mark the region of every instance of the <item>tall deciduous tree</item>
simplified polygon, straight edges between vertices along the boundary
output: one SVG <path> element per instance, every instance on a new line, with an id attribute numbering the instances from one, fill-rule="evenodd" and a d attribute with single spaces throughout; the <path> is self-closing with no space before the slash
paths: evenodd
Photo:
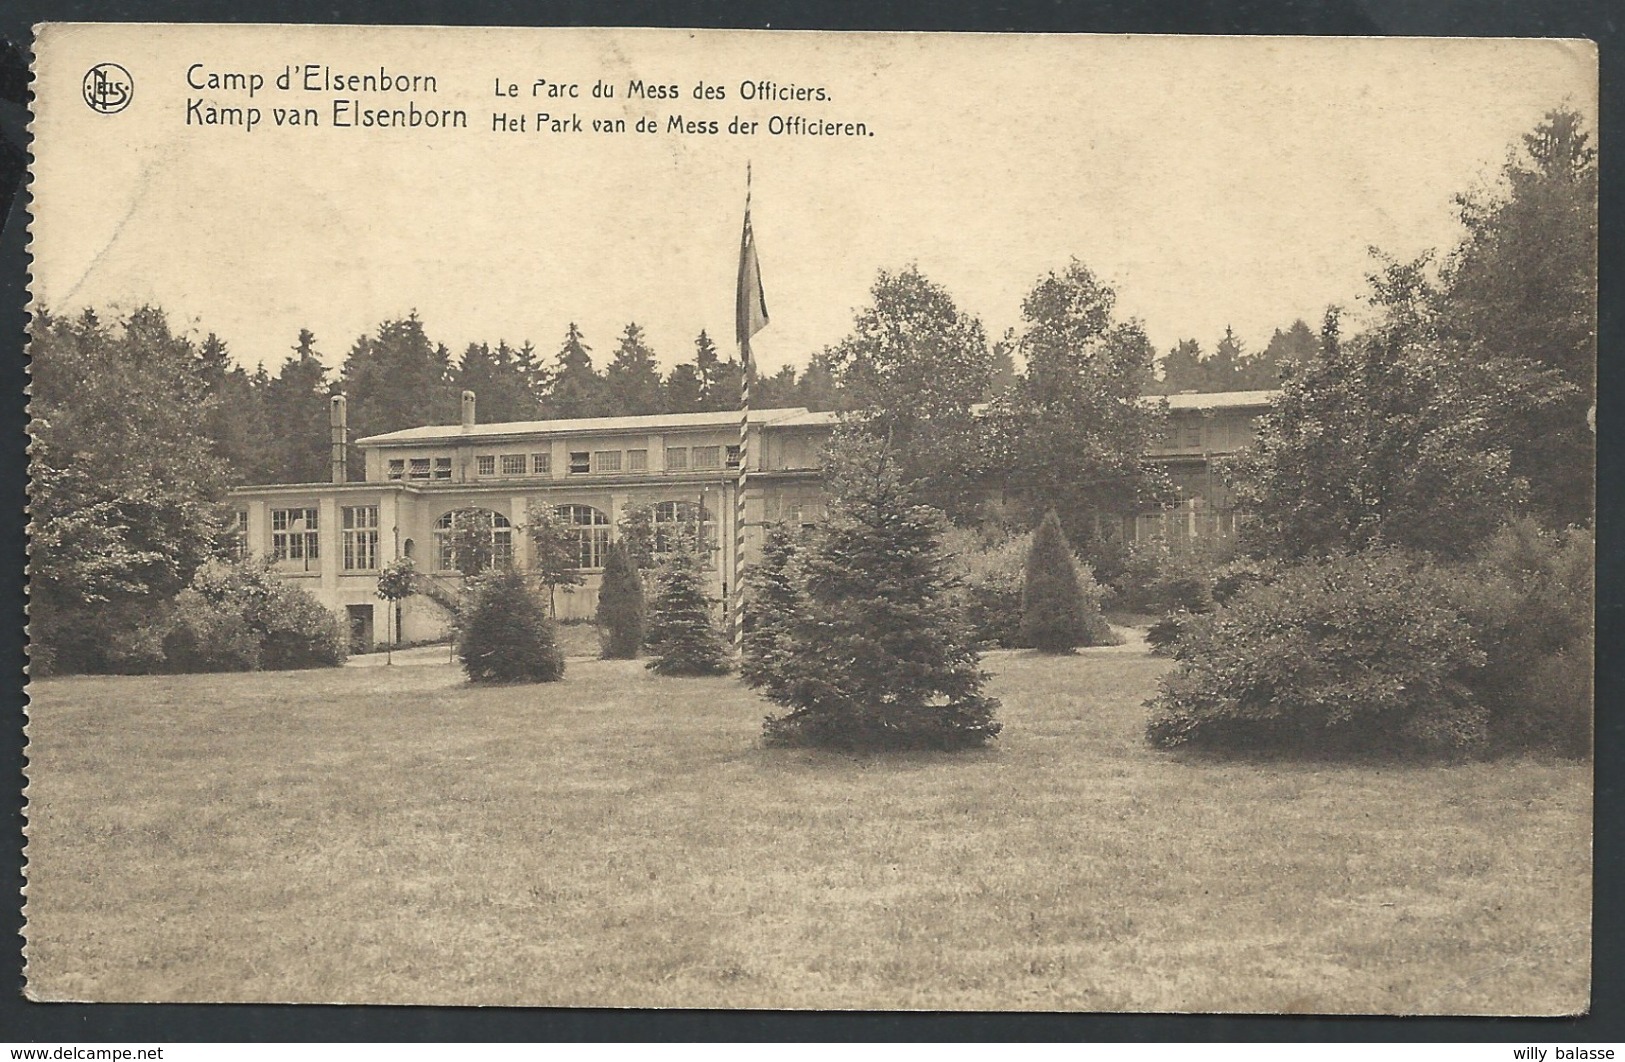
<path id="1" fill-rule="evenodd" d="M 1407 546 L 1446 556 L 1462 555 L 1522 507 L 1528 485 L 1512 471 L 1505 424 L 1522 410 L 1553 399 L 1550 382 L 1533 376 L 1490 380 L 1456 349 L 1440 342 L 1427 311 L 1433 295 L 1426 287 L 1423 262 L 1391 263 L 1373 277 L 1373 302 L 1384 311 L 1383 322 L 1368 334 L 1342 339 L 1336 310 L 1328 311 L 1317 356 L 1289 374 L 1278 402 L 1261 419 L 1255 445 L 1234 464 L 1236 498 L 1252 515 L 1244 533 L 1253 550 L 1279 557 L 1300 558 L 1355 551 L 1379 544 Z"/>
<path id="2" fill-rule="evenodd" d="M 142 610 L 178 592 L 219 546 L 227 468 L 212 452 L 206 432 L 213 403 L 196 348 L 172 332 L 162 311 L 148 306 L 110 328 L 89 311 L 76 319 L 60 318 L 43 309 L 36 316 L 32 334 L 31 557 L 31 637 L 40 670 L 100 670 L 107 667 L 109 640 Z"/>
<path id="3" fill-rule="evenodd" d="M 905 478 L 915 482 L 932 503 L 957 518 L 970 515 L 979 499 L 977 422 L 971 409 L 988 391 L 992 378 L 992 360 L 981 321 L 960 311 L 946 289 L 925 277 L 914 264 L 894 273 L 882 270 L 871 290 L 871 305 L 856 312 L 853 331 L 826 355 L 838 373 L 844 403 L 876 438 L 890 438 Z"/>
<path id="4" fill-rule="evenodd" d="M 1594 512 L 1595 437 L 1587 420 L 1596 403 L 1597 301 L 1597 156 L 1580 114 L 1568 108 L 1551 111 L 1507 159 L 1499 186 L 1457 198 L 1467 236 L 1446 262 L 1440 302 L 1442 332 L 1495 374 L 1524 373 L 1536 366 L 1557 373 L 1570 388 L 1565 399 L 1545 405 L 1512 425 L 1512 470 L 1530 482 L 1533 500 L 1550 521 L 1560 524 L 1589 524 Z"/>
<path id="5" fill-rule="evenodd" d="M 1168 486 L 1140 460 L 1161 426 L 1161 411 L 1140 403 L 1140 390 L 1150 371 L 1153 350 L 1138 321 L 1115 319 L 1115 292 L 1075 258 L 1064 271 L 1043 277 L 1023 302 L 1024 325 L 1017 339 L 1027 367 L 1016 387 L 995 403 L 990 418 L 993 428 L 993 465 L 1015 496 L 1025 500 L 1034 516 L 1053 507 L 1072 541 L 1084 546 L 1094 535 L 1095 515 L 1131 512 L 1164 496 Z"/>
<path id="6" fill-rule="evenodd" d="M 569 592 L 584 582 L 580 569 L 580 545 L 574 529 L 565 523 L 553 506 L 542 503 L 532 503 L 526 508 L 525 531 L 531 542 L 531 575 L 547 590 L 549 614 L 556 617 L 556 597 L 559 589 Z"/>

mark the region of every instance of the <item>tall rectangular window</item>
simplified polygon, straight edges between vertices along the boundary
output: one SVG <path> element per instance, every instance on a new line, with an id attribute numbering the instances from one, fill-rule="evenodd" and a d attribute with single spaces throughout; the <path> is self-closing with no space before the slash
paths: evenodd
<path id="1" fill-rule="evenodd" d="M 452 480 L 453 462 L 451 456 L 439 456 L 434 458 L 433 479 L 438 480 Z"/>
<path id="2" fill-rule="evenodd" d="M 249 554 L 248 543 L 248 512 L 244 510 L 235 510 L 231 526 L 230 555 L 237 560 L 246 560 Z"/>
<path id="3" fill-rule="evenodd" d="M 1199 420 L 1186 425 L 1183 434 L 1183 447 L 1188 448 L 1200 448 L 1202 444 L 1202 425 Z"/>
<path id="4" fill-rule="evenodd" d="M 627 450 L 627 470 L 633 472 L 640 472 L 647 471 L 648 465 L 648 451 L 644 449 Z"/>
<path id="5" fill-rule="evenodd" d="M 722 465 L 722 446 L 702 446 L 692 448 L 692 463 L 694 469 L 720 469 Z"/>
<path id="6" fill-rule="evenodd" d="M 594 472 L 603 473 L 613 473 L 622 471 L 622 451 L 616 450 L 612 451 L 595 451 L 592 458 L 592 467 Z"/>
<path id="7" fill-rule="evenodd" d="M 531 474 L 536 475 L 551 475 L 551 453 L 532 453 L 531 458 Z"/>
<path id="8" fill-rule="evenodd" d="M 378 506 L 347 506 L 342 509 L 343 551 L 343 567 L 349 571 L 369 571 L 378 568 L 378 533 L 379 511 Z"/>
<path id="9" fill-rule="evenodd" d="M 665 451 L 665 469 L 669 471 L 680 471 L 687 470 L 689 466 L 689 450 L 685 447 L 667 447 Z"/>
<path id="10" fill-rule="evenodd" d="M 273 559 L 280 561 L 314 561 L 319 560 L 318 509 L 312 508 L 271 509 L 271 527 L 272 531 L 271 552 Z"/>
<path id="11" fill-rule="evenodd" d="M 476 458 L 476 474 L 483 477 L 488 476 L 494 476 L 496 471 L 496 460 L 495 455 L 478 455 Z"/>
<path id="12" fill-rule="evenodd" d="M 506 477 L 525 476 L 527 463 L 525 454 L 505 454 L 500 456 L 500 464 L 501 474 Z"/>
<path id="13" fill-rule="evenodd" d="M 726 447 L 726 464 L 728 468 L 737 469 L 740 462 L 740 447 L 736 445 L 730 445 Z"/>

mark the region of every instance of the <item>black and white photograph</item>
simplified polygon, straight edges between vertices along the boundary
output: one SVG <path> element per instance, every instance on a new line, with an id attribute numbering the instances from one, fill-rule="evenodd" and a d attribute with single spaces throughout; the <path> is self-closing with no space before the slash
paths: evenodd
<path id="1" fill-rule="evenodd" d="M 29 171 L 29 440 L 25 995 L 36 1002 L 313 1003 L 823 1011 L 1575 1016 L 1591 1009 L 1597 371 L 1598 52 L 1586 40 L 48 23 L 36 30 Z"/>

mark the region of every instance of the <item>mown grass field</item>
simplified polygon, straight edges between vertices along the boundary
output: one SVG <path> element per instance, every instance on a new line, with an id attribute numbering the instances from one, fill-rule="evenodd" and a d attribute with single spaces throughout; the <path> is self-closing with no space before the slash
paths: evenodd
<path id="1" fill-rule="evenodd" d="M 1143 702 L 1167 663 L 1128 647 L 1055 660 L 1014 652 L 988 656 L 1007 731 L 993 749 L 969 754 L 871 758 L 761 749 L 756 736 L 768 706 L 731 679 L 657 679 L 635 663 L 572 660 L 563 684 L 476 690 L 447 664 L 254 675 L 46 680 L 32 686 L 28 947 L 30 992 L 36 999 L 318 1001 L 627 1006 L 1572 1014 L 1587 1007 L 1590 945 L 1590 765 L 1532 759 L 1460 766 L 1396 767 L 1213 761 L 1170 755 L 1142 744 Z"/>

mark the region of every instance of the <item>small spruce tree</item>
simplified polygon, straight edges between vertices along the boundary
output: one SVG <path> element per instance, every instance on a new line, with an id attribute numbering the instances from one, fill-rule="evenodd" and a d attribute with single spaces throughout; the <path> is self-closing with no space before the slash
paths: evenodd
<path id="1" fill-rule="evenodd" d="M 467 603 L 460 617 L 457 651 L 469 679 L 474 682 L 544 682 L 562 679 L 565 661 L 545 605 L 521 571 L 501 567 L 471 581 Z"/>
<path id="2" fill-rule="evenodd" d="M 767 686 L 768 697 L 791 711 L 765 722 L 765 737 L 770 744 L 823 746 L 860 750 L 914 748 L 953 749 L 982 745 L 1001 730 L 993 716 L 998 701 L 986 696 L 973 636 L 952 591 L 955 585 L 941 541 L 942 513 L 914 502 L 887 444 L 859 435 L 837 439 L 825 476 L 832 496 L 827 519 L 802 565 L 805 602 L 789 626 L 790 638 L 783 678 Z"/>
<path id="3" fill-rule="evenodd" d="M 1077 647 L 1091 642 L 1089 606 L 1081 587 L 1075 560 L 1055 510 L 1051 509 L 1042 520 L 1034 535 L 1026 563 L 1022 594 L 1021 640 L 1044 654 L 1070 654 Z"/>
<path id="4" fill-rule="evenodd" d="M 645 606 L 641 581 L 637 568 L 623 543 L 615 542 L 608 550 L 598 598 L 597 620 L 601 646 L 601 656 L 605 659 L 632 659 L 639 655 L 645 636 Z"/>
<path id="5" fill-rule="evenodd" d="M 746 616 L 741 675 L 749 686 L 767 691 L 769 697 L 787 690 L 793 676 L 792 642 L 794 624 L 803 609 L 804 596 L 797 579 L 796 563 L 797 555 L 796 541 L 789 529 L 779 523 L 768 530 L 761 561 L 747 572 Z"/>
<path id="6" fill-rule="evenodd" d="M 646 666 L 658 674 L 691 676 L 725 674 L 731 670 L 730 654 L 712 617 L 712 602 L 705 594 L 697 556 L 687 542 L 681 542 L 663 563 L 658 576 L 656 595 L 650 610 L 647 638 L 652 657 Z"/>

